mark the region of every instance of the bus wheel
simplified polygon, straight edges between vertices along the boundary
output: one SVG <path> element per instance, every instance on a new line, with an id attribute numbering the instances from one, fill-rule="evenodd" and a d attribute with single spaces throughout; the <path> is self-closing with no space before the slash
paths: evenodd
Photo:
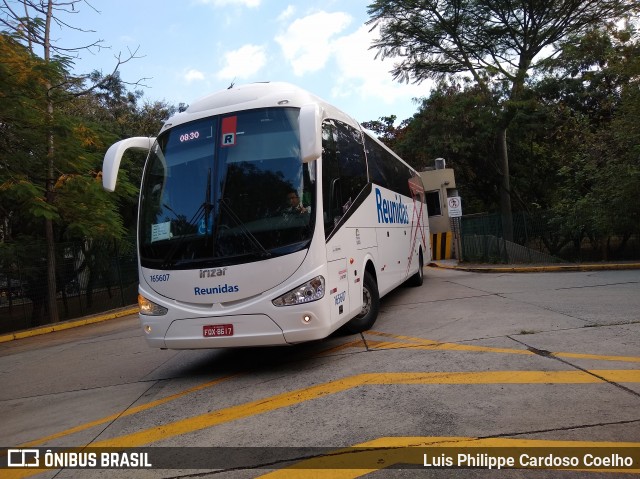
<path id="1" fill-rule="evenodd" d="M 409 285 L 417 287 L 422 286 L 424 279 L 423 263 L 422 250 L 420 250 L 419 255 L 419 266 L 418 270 L 414 275 L 409 278 Z"/>
<path id="2" fill-rule="evenodd" d="M 369 272 L 365 271 L 363 285 L 363 305 L 362 310 L 357 316 L 352 319 L 343 327 L 346 332 L 353 334 L 359 333 L 370 329 L 376 321 L 379 310 L 379 294 L 376 282 L 374 278 Z"/>

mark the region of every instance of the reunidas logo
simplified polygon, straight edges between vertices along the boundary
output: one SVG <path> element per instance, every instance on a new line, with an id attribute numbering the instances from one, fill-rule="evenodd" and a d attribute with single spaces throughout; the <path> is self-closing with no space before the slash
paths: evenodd
<path id="1" fill-rule="evenodd" d="M 194 295 L 211 295 L 239 292 L 239 285 L 233 285 L 225 284 L 223 285 L 219 285 L 215 287 L 194 287 Z"/>
<path id="2" fill-rule="evenodd" d="M 380 190 L 376 187 L 375 192 L 378 223 L 409 224 L 408 206 L 402 203 L 402 198 L 396 195 L 396 201 L 394 201 L 383 199 Z"/>

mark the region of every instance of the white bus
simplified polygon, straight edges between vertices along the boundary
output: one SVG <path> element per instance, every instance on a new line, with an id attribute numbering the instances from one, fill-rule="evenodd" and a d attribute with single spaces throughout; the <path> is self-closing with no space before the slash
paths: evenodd
<path id="1" fill-rule="evenodd" d="M 423 281 L 423 265 L 431 259 L 424 189 L 419 174 L 350 117 L 309 92 L 284 83 L 260 83 L 234 87 L 200 99 L 168 120 L 156 138 L 132 137 L 110 146 L 103 163 L 103 187 L 113 192 L 123 152 L 130 148 L 149 150 L 141 185 L 138 216 L 139 300 L 141 327 L 150 346 L 165 349 L 184 349 L 293 344 L 326 337 L 340 327 L 351 334 L 369 329 L 377 318 L 380 297 L 406 281 L 420 286 Z"/>

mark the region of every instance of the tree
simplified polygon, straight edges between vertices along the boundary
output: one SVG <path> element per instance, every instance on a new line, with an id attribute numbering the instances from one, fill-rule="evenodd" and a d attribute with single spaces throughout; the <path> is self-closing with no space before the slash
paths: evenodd
<path id="1" fill-rule="evenodd" d="M 406 127 L 410 120 L 404 120 L 398 127 L 394 126 L 397 119 L 396 115 L 391 115 L 389 116 L 379 117 L 378 120 L 367 121 L 362 123 L 363 127 L 370 130 L 376 134 L 380 140 L 393 150 L 395 150 L 397 144 L 401 139 L 404 133 Z"/>
<path id="2" fill-rule="evenodd" d="M 638 2 L 631 0 L 542 0 L 538 1 L 478 0 L 377 0 L 368 6 L 369 24 L 379 27 L 379 38 L 374 41 L 372 47 L 378 49 L 381 57 L 396 57 L 400 59 L 391 72 L 396 79 L 419 82 L 429 79 L 438 80 L 467 75 L 479 86 L 486 98 L 498 108 L 500 115 L 495 134 L 496 152 L 501 178 L 500 201 L 506 238 L 512 238 L 511 191 L 507 142 L 507 131 L 524 101 L 527 82 L 540 69 L 542 60 L 557 55 L 560 41 L 571 35 L 578 35 L 590 28 L 617 20 L 640 9 Z"/>
<path id="3" fill-rule="evenodd" d="M 601 251 L 604 258 L 623 249 L 631 235 L 640 231 L 640 205 L 637 200 L 637 193 L 640 189 L 640 164 L 638 160 L 640 133 L 637 120 L 640 110 L 640 97 L 638 87 L 640 83 L 640 43 L 633 25 L 610 25 L 567 40 L 560 55 L 548 64 L 554 75 L 546 78 L 536 86 L 537 95 L 546 108 L 555 110 L 571 108 L 571 116 L 563 126 L 564 133 L 558 142 L 564 154 L 560 172 L 563 181 L 556 202 L 553 207 L 558 223 L 567 225 L 589 239 L 594 250 Z M 570 130 L 565 127 L 573 122 L 577 126 Z M 614 246 L 611 241 L 614 236 L 619 243 Z"/>
<path id="4" fill-rule="evenodd" d="M 434 88 L 428 98 L 424 98 L 418 110 L 407 124 L 403 135 L 396 145 L 396 150 L 400 156 L 419 169 L 433 165 L 434 158 L 443 157 L 447 160 L 447 165 L 455 169 L 457 179 L 456 183 L 465 198 L 466 212 L 483 212 L 493 208 L 495 204 L 497 174 L 491 136 L 495 127 L 496 115 L 477 86 L 469 83 L 457 84 L 442 82 Z"/>
<path id="5" fill-rule="evenodd" d="M 83 90 L 82 87 L 88 76 L 80 77 L 70 75 L 68 69 L 75 55 L 84 50 L 102 47 L 101 40 L 81 47 L 64 48 L 51 40 L 52 24 L 57 23 L 60 27 L 73 28 L 61 18 L 64 14 L 73 13 L 78 5 L 84 3 L 88 5 L 84 0 L 27 0 L 17 1 L 2 0 L 0 7 L 0 24 L 19 41 L 24 43 L 30 54 L 35 57 L 35 46 L 42 47 L 41 77 L 42 81 L 35 84 L 41 95 L 36 108 L 41 111 L 44 122 L 45 140 L 36 144 L 44 146 L 44 150 L 35 155 L 36 151 L 30 153 L 41 163 L 44 182 L 44 202 L 47 206 L 46 210 L 55 211 L 55 186 L 57 179 L 56 162 L 60 157 L 56 141 L 61 135 L 56 135 L 59 125 L 56 121 L 55 110 L 57 105 L 77 96 L 86 94 L 96 88 L 97 84 Z M 44 227 L 47 246 L 47 307 L 50 322 L 57 322 L 59 318 L 57 309 L 56 262 L 54 226 L 55 213 L 44 215 Z M 118 54 L 114 73 L 118 70 L 119 66 L 136 57 L 134 52 L 123 58 Z"/>
<path id="6" fill-rule="evenodd" d="M 164 101 L 142 101 L 142 91 L 129 92 L 117 72 L 104 81 L 104 76 L 97 71 L 91 75 L 93 83 L 100 85 L 89 94 L 77 98 L 72 102 L 65 105 L 70 115 L 81 120 L 104 138 L 100 150 L 100 163 L 106 147 L 118 140 L 134 136 L 147 136 L 156 134 L 161 128 L 165 120 L 178 110 Z M 131 234 L 135 233 L 136 223 L 138 186 L 141 180 L 145 157 L 145 152 L 130 150 L 125 156 L 119 172 L 118 187 L 110 196 L 118 198 L 123 225 Z M 96 165 L 97 172 L 101 167 Z"/>

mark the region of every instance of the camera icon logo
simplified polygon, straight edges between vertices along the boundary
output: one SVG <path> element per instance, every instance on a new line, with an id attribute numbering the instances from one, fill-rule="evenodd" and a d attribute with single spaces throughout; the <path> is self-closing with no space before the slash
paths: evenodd
<path id="1" fill-rule="evenodd" d="M 19 467 L 23 468 L 28 467 L 39 467 L 40 463 L 39 457 L 41 452 L 37 449 L 8 449 L 7 459 L 8 459 L 7 467 Z"/>

